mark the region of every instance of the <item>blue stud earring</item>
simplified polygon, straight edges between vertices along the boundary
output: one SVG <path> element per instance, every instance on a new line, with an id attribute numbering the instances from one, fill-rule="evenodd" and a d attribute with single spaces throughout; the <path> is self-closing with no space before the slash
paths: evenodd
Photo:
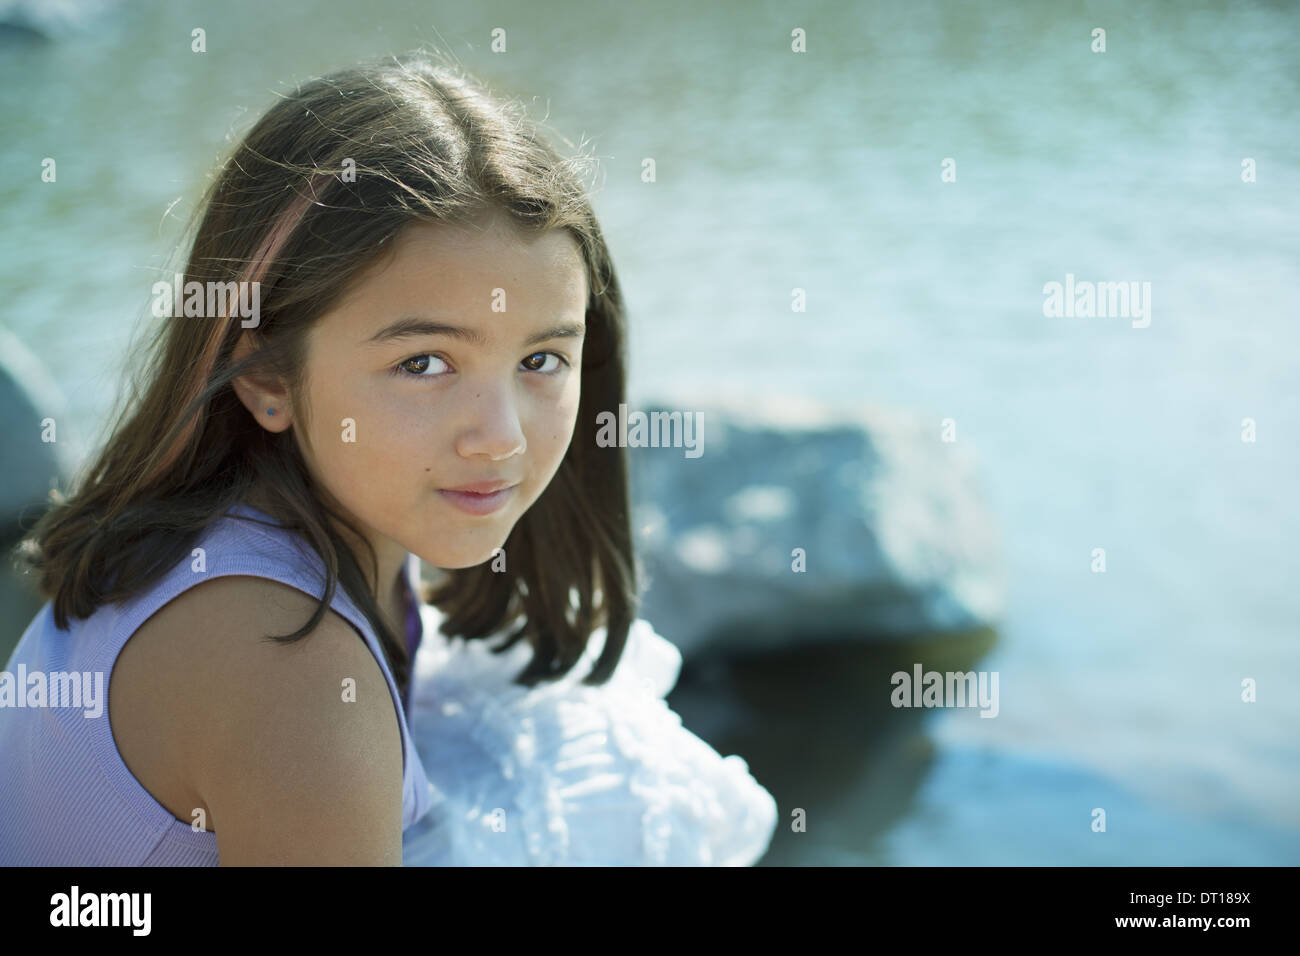
<path id="1" fill-rule="evenodd" d="M 272 408 L 268 408 L 267 410 L 267 414 L 270 415 L 274 415 L 276 411 Z"/>

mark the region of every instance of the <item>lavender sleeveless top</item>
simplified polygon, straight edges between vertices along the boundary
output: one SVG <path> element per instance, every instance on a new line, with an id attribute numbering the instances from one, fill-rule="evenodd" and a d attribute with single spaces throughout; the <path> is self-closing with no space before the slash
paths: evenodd
<path id="1" fill-rule="evenodd" d="M 217 836 L 174 817 L 133 776 L 118 752 L 110 724 L 107 696 L 112 668 L 120 651 L 139 627 L 164 605 L 199 582 L 222 575 L 252 575 L 276 580 L 319 598 L 324 594 L 323 563 L 306 542 L 251 506 L 238 505 L 204 531 L 193 552 L 145 591 L 123 603 L 102 605 L 87 619 L 69 621 L 69 631 L 56 628 L 49 602 L 28 626 L 0 677 L 0 865 L 217 865 Z M 356 628 L 379 664 L 395 705 L 403 748 L 402 825 L 405 831 L 429 811 L 433 798 L 423 765 L 408 732 L 407 700 L 399 699 L 396 682 L 372 627 L 352 600 L 338 587 L 330 607 Z M 412 596 L 419 558 L 411 555 L 405 569 L 407 597 L 407 639 L 412 661 L 421 636 L 421 618 Z M 270 527 L 230 516 L 241 515 L 272 523 Z"/>

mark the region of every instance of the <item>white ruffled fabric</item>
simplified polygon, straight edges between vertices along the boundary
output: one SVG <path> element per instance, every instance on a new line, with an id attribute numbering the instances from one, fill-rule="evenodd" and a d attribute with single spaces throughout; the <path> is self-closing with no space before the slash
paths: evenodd
<path id="1" fill-rule="evenodd" d="M 723 756 L 685 728 L 664 700 L 679 678 L 681 654 L 643 619 L 635 620 L 618 666 L 607 684 L 593 688 L 580 683 L 603 647 L 605 629 L 595 630 L 583 657 L 563 679 L 527 688 L 510 683 L 532 656 L 525 638 L 503 654 L 492 654 L 500 635 L 481 640 L 448 639 L 438 631 L 441 613 L 428 605 L 421 609 L 425 631 L 414 665 L 409 727 L 429 779 L 434 805 L 403 837 L 404 866 L 595 865 L 750 866 L 766 852 L 776 827 L 777 809 L 773 796 L 754 779 L 741 756 Z"/>

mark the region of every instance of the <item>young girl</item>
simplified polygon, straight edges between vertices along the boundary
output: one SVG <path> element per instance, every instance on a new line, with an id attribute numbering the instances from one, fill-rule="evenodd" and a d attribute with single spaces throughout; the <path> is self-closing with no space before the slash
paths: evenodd
<path id="1" fill-rule="evenodd" d="M 637 592 L 624 450 L 595 444 L 596 415 L 625 401 L 624 310 L 612 260 L 579 179 L 580 161 L 557 156 L 513 104 L 498 101 L 461 73 L 418 54 L 335 73 L 278 100 L 234 150 L 205 196 L 184 275 L 159 300 L 184 306 L 166 318 L 146 379 L 71 498 L 58 497 L 23 544 L 23 555 L 49 602 L 27 629 L 7 666 L 10 703 L 0 711 L 0 863 L 103 865 L 498 863 L 755 863 L 775 829 L 775 804 L 738 756 L 725 759 L 684 729 L 662 700 L 675 681 L 681 657 L 635 613 Z M 444 571 L 435 587 L 418 580 L 419 558 Z"/>

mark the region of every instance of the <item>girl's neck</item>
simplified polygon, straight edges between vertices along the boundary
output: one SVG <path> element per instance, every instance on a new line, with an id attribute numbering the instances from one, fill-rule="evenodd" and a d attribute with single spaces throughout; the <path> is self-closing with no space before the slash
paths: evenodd
<path id="1" fill-rule="evenodd" d="M 385 619 L 398 633 L 404 632 L 406 612 L 406 565 L 404 561 L 395 569 L 395 573 L 381 572 L 387 580 L 378 582 L 371 580 L 369 566 L 362 566 L 362 572 L 366 577 L 371 594 Z M 245 502 L 265 514 L 271 515 L 271 498 L 259 485 L 254 485 L 244 497 Z M 364 563 L 363 556 L 368 553 L 351 530 L 334 524 L 335 531 L 349 543 L 358 560 Z"/>
<path id="2" fill-rule="evenodd" d="M 404 637 L 406 630 L 406 617 L 407 601 L 404 575 L 399 573 L 394 583 L 394 587 L 389 601 L 380 604 L 381 609 L 391 630 L 396 634 Z"/>

